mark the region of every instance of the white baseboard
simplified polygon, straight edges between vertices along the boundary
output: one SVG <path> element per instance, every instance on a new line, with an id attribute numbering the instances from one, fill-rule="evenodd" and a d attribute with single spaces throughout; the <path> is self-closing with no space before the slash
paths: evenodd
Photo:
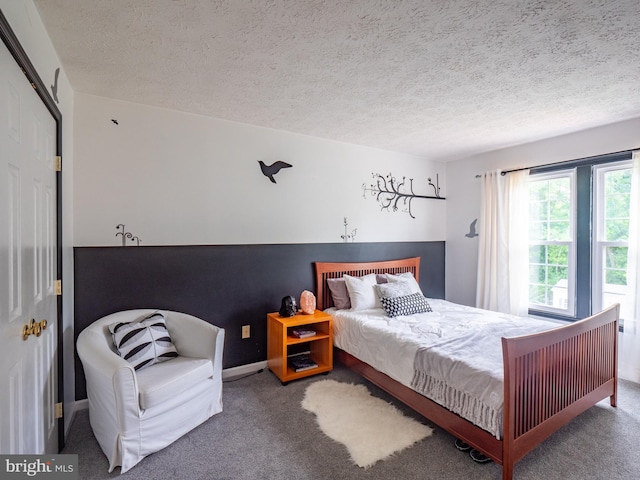
<path id="1" fill-rule="evenodd" d="M 267 368 L 267 361 L 263 361 L 254 363 L 225 369 L 222 371 L 223 380 L 230 378 L 248 374 L 254 373 L 260 370 Z"/>
<path id="2" fill-rule="evenodd" d="M 84 400 L 79 400 L 74 402 L 74 412 L 77 411 L 89 408 L 88 399 L 82 399 Z"/>
<path id="3" fill-rule="evenodd" d="M 223 380 L 239 376 L 250 374 L 267 368 L 267 360 L 255 363 L 243 365 L 226 369 L 222 371 Z M 77 411 L 89 408 L 88 399 L 74 401 L 72 416 Z M 70 427 L 71 422 L 69 422 Z"/>

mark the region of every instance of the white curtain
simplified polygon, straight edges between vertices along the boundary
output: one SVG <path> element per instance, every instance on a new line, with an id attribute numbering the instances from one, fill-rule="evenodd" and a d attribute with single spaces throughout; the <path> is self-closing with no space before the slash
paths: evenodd
<path id="1" fill-rule="evenodd" d="M 502 175 L 500 169 L 482 174 L 481 214 L 479 220 L 479 245 L 477 287 L 476 294 L 476 306 L 485 309 L 518 315 L 527 315 L 528 303 L 528 192 L 527 178 L 530 171 L 526 170 L 513 172 Z"/>
<path id="2" fill-rule="evenodd" d="M 619 376 L 640 383 L 640 151 L 634 151 L 633 155 L 632 178 L 630 202 L 630 214 L 629 237 L 627 264 L 627 295 L 621 307 L 621 316 L 624 320 L 624 332 L 621 337 L 619 360 Z"/>

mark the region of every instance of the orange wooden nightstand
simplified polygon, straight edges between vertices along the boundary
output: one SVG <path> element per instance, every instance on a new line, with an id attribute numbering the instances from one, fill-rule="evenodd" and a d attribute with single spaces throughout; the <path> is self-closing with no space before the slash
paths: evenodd
<path id="1" fill-rule="evenodd" d="M 278 312 L 267 314 L 267 359 L 268 367 L 281 381 L 285 386 L 289 381 L 321 373 L 328 373 L 333 367 L 332 316 L 317 309 L 312 315 L 300 313 L 291 317 L 280 317 Z M 308 355 L 318 366 L 308 370 L 296 372 L 289 364 L 290 357 L 299 350 L 308 351 Z M 291 330 L 296 327 L 305 327 L 316 332 L 312 337 L 299 338 L 293 335 Z"/>

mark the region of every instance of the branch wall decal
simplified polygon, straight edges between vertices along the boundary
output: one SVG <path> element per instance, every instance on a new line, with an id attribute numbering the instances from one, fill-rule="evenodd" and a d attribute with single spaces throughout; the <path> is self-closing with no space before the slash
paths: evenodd
<path id="1" fill-rule="evenodd" d="M 439 178 L 436 174 L 436 185 L 433 184 L 430 177 L 428 179 L 428 185 L 432 186 L 436 196 L 428 195 L 420 195 L 415 193 L 413 189 L 413 179 L 409 179 L 408 192 L 405 190 L 406 180 L 404 176 L 400 182 L 390 173 L 385 176 L 378 173 L 371 173 L 375 182 L 368 186 L 364 183 L 362 184 L 363 194 L 363 198 L 367 198 L 367 192 L 379 202 L 381 206 L 381 210 L 385 210 L 394 212 L 399 210 L 399 208 L 404 207 L 404 212 L 409 213 L 410 217 L 415 219 L 412 210 L 412 201 L 417 198 L 424 199 L 432 199 L 445 200 L 445 198 L 440 196 Z"/>

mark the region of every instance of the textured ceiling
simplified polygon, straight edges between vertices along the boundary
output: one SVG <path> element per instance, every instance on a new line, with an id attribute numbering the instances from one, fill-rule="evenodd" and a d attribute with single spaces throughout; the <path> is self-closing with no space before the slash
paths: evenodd
<path id="1" fill-rule="evenodd" d="M 414 154 L 443 161 L 640 116 L 640 0 L 342 0 L 34 0 L 75 91 L 178 110 L 341 141 Z"/>

